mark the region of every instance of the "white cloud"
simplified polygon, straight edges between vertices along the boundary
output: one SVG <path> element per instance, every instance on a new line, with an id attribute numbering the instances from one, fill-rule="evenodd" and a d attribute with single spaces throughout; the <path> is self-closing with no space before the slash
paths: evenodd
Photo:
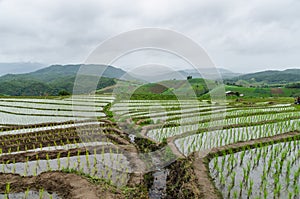
<path id="1" fill-rule="evenodd" d="M 48 63 L 75 63 L 82 62 L 97 45 L 104 40 L 119 33 L 142 27 L 157 27 L 173 29 L 189 36 L 206 49 L 217 65 L 241 72 L 246 71 L 263 70 L 266 65 L 276 68 L 297 67 L 299 63 L 298 55 L 300 51 L 300 15 L 299 11 L 300 3 L 296 0 L 260 0 L 248 1 L 226 0 L 192 0 L 188 1 L 176 0 L 113 0 L 109 1 L 99 0 L 9 0 L 1 0 L 0 5 L 0 62 L 30 61 Z"/>

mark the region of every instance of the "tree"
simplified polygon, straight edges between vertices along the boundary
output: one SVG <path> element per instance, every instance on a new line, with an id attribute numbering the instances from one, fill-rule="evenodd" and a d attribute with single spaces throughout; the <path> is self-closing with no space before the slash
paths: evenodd
<path id="1" fill-rule="evenodd" d="M 71 95 L 68 91 L 64 90 L 60 90 L 58 94 L 60 96 L 64 96 Z"/>

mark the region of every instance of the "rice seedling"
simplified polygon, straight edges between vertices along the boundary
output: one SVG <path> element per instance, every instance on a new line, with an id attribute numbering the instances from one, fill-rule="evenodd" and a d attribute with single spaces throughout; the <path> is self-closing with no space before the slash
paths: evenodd
<path id="1" fill-rule="evenodd" d="M 253 149 L 248 149 L 244 147 L 242 151 L 235 153 L 230 153 L 220 156 L 215 156 L 211 161 L 209 165 L 211 175 L 214 176 L 214 182 L 225 198 L 230 198 L 235 195 L 234 192 L 240 193 L 240 197 L 245 198 L 261 198 L 259 197 L 268 198 L 279 198 L 284 195 L 291 197 L 299 197 L 299 189 L 298 185 L 300 181 L 298 172 L 300 164 L 299 157 L 297 155 L 300 144 L 300 140 L 295 140 L 286 142 L 265 146 L 260 146 Z M 231 164 L 232 155 L 239 164 Z M 290 159 L 297 158 L 297 161 L 293 166 Z M 223 177 L 229 175 L 228 179 Z M 291 183 L 291 179 L 293 179 L 294 183 Z M 225 165 L 230 165 L 229 167 L 223 166 Z M 261 155 L 265 153 L 268 155 Z M 242 157 L 244 161 L 241 161 Z M 224 168 L 222 169 L 217 169 L 218 168 Z"/>

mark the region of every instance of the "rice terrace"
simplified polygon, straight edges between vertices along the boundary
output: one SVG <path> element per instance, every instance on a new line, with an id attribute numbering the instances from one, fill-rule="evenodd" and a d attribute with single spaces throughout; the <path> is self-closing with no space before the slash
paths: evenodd
<path id="1" fill-rule="evenodd" d="M 300 199 L 300 69 L 299 65 L 300 45 L 300 0 L 266 0 L 248 1 L 226 0 L 108 0 L 0 0 L 0 199 Z"/>
<path id="2" fill-rule="evenodd" d="M 257 87 L 255 92 L 252 87 L 233 85 L 234 78 L 216 86 L 213 90 L 208 91 L 202 78 L 189 78 L 185 80 L 170 80 L 147 84 L 140 84 L 128 81 L 113 79 L 112 85 L 102 86 L 104 80 L 99 82 L 99 89 L 88 94 L 70 95 L 67 90 L 60 92 L 53 96 L 13 96 L 3 95 L 0 99 L 1 128 L 0 141 L 0 198 L 213 198 L 299 198 L 300 166 L 300 110 L 297 99 L 288 95 L 292 92 L 300 92 L 296 87 L 296 82 L 280 88 L 285 91 L 279 95 L 270 93 L 266 96 L 268 88 Z M 223 101 L 211 101 L 209 94 L 217 91 L 222 86 L 227 90 L 234 90 L 235 94 L 226 96 Z M 185 92 L 178 100 L 172 93 L 180 93 L 186 90 L 188 84 L 198 94 L 195 99 Z M 72 66 L 50 66 L 44 73 L 60 69 L 72 70 Z M 135 91 L 131 96 L 125 97 L 129 87 L 136 87 Z M 41 75 L 42 71 L 26 74 L 34 77 L 34 73 Z M 245 93 L 244 97 L 236 96 L 236 92 Z M 111 66 L 109 70 L 118 70 Z M 23 74 L 13 77 L 19 78 Z M 264 93 L 261 97 L 256 95 Z M 252 91 L 256 96 L 251 96 Z"/>

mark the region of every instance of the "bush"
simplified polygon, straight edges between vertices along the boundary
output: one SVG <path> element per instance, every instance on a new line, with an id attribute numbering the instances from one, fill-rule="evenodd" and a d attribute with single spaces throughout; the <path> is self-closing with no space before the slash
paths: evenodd
<path id="1" fill-rule="evenodd" d="M 288 84 L 284 87 L 289 88 L 300 88 L 300 83 L 294 83 L 290 84 Z"/>
<path id="2" fill-rule="evenodd" d="M 58 94 L 60 96 L 64 96 L 71 95 L 68 91 L 64 90 L 60 90 Z"/>

